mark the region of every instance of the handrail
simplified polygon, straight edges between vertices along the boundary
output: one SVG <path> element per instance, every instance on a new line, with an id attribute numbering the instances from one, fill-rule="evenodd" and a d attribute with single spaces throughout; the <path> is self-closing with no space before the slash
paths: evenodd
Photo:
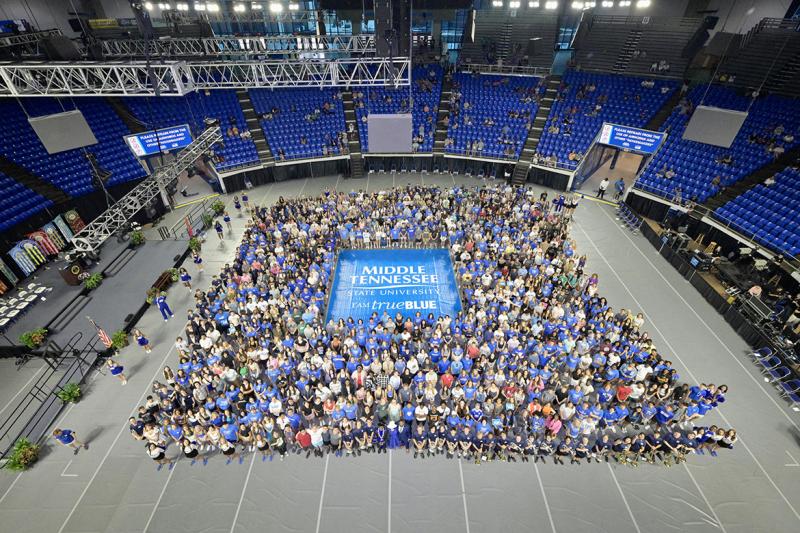
<path id="1" fill-rule="evenodd" d="M 757 245 L 773 253 L 779 253 L 783 255 L 788 265 L 789 264 L 796 270 L 800 270 L 800 262 L 786 250 L 762 244 L 756 238 L 755 233 L 746 231 L 733 221 L 705 205 L 696 203 L 686 199 L 682 198 L 680 202 L 675 201 L 674 189 L 672 190 L 667 189 L 650 185 L 640 185 L 637 180 L 631 188 L 660 197 L 670 204 L 690 209 L 693 212 L 699 214 L 701 218 L 707 218 L 722 226 L 733 234 L 743 239 L 751 241 Z"/>
<path id="2" fill-rule="evenodd" d="M 591 24 L 593 25 L 598 23 L 603 24 L 639 24 L 646 25 L 685 26 L 689 27 L 698 26 L 702 22 L 702 18 L 682 17 L 659 17 L 637 16 L 601 15 L 593 15 L 591 18 Z"/>
<path id="3" fill-rule="evenodd" d="M 551 70 L 549 67 L 520 66 L 516 65 L 472 63 L 465 60 L 461 65 L 459 70 L 462 72 L 486 74 L 504 74 L 520 76 L 529 76 L 544 77 L 550 74 Z"/>

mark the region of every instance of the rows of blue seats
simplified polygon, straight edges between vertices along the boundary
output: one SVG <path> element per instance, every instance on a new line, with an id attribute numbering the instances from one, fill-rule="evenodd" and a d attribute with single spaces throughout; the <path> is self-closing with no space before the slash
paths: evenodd
<path id="1" fill-rule="evenodd" d="M 690 91 L 689 98 L 694 107 L 700 104 L 742 111 L 750 109 L 748 115 L 730 148 L 726 148 L 682 139 L 690 115 L 681 111 L 680 107 L 675 109 L 661 128 L 669 133 L 665 143 L 639 178 L 638 186 L 662 196 L 673 197 L 677 188 L 681 188 L 681 198 L 704 202 L 710 197 L 718 193 L 721 186 L 730 186 L 773 160 L 775 156 L 767 150 L 767 145 L 752 142 L 753 136 L 775 137 L 776 144 L 787 151 L 796 146 L 800 139 L 800 101 L 774 95 L 762 96 L 753 101 L 748 96 L 740 94 L 731 87 L 715 86 L 697 86 Z M 786 133 L 774 136 L 773 131 L 782 125 Z M 732 163 L 717 162 L 724 156 L 730 156 Z M 676 174 L 671 178 L 664 177 L 664 173 L 670 170 Z M 712 183 L 717 175 L 720 179 L 719 186 Z M 795 138 L 789 141 L 783 139 L 788 134 Z"/>
<path id="2" fill-rule="evenodd" d="M 574 71 L 569 70 L 563 77 L 558 99 L 553 103 L 537 149 L 540 156 L 556 158 L 559 164 L 568 168 L 576 168 L 579 162 L 568 159 L 571 151 L 584 156 L 604 122 L 643 128 L 678 88 L 675 80 L 648 80 L 644 78 Z M 559 129 L 558 133 L 549 131 L 554 125 Z M 564 119 L 571 119 L 571 124 L 566 123 Z M 586 90 L 593 85 L 594 91 Z M 606 102 L 598 101 L 602 96 Z"/>
<path id="3" fill-rule="evenodd" d="M 46 199 L 28 188 L 2 173 L 0 173 L 0 208 L 0 231 L 4 231 L 15 226 L 30 216 L 52 205 L 51 201 Z"/>
<path id="4" fill-rule="evenodd" d="M 716 215 L 729 223 L 736 229 L 747 236 L 753 236 L 757 242 L 776 251 L 793 256 L 800 254 L 800 184 L 800 169 L 788 167 L 774 177 L 775 183 L 770 185 L 759 184 L 715 210 Z"/>
<path id="5" fill-rule="evenodd" d="M 6 134 L 0 137 L 0 153 L 32 173 L 50 182 L 71 196 L 80 196 L 92 192 L 95 188 L 92 182 L 91 168 L 81 149 L 70 150 L 54 154 L 49 154 L 28 122 L 26 113 L 31 116 L 40 116 L 77 108 L 81 110 L 99 143 L 85 148 L 95 154 L 101 166 L 112 173 L 109 183 L 113 185 L 144 177 L 145 171 L 124 143 L 123 136 L 131 132 L 102 98 L 83 98 L 60 102 L 48 97 L 22 100 L 23 109 L 16 101 L 8 100 L 0 101 L 0 113 L 4 118 Z"/>
<path id="6" fill-rule="evenodd" d="M 340 153 L 338 140 L 341 133 L 345 131 L 345 119 L 340 93 L 334 89 L 300 88 L 296 89 L 250 89 L 250 97 L 274 157 L 279 160 L 307 159 Z"/>
<path id="7" fill-rule="evenodd" d="M 438 107 L 440 99 L 443 70 L 441 66 L 433 64 L 431 65 L 417 65 L 412 70 L 412 84 L 409 98 L 409 87 L 358 87 L 353 90 L 361 147 L 366 153 L 369 149 L 367 118 L 370 113 L 383 114 L 412 113 L 412 137 L 422 137 L 422 143 L 417 143 L 416 152 L 432 152 Z"/>
<path id="8" fill-rule="evenodd" d="M 211 91 L 191 93 L 183 97 L 144 98 L 140 97 L 126 99 L 126 103 L 136 117 L 151 128 L 161 128 L 184 124 L 189 124 L 195 136 L 199 135 L 205 128 L 205 119 L 218 119 L 222 131 L 224 146 L 215 146 L 215 152 L 223 157 L 223 161 L 215 163 L 215 167 L 220 170 L 231 169 L 248 165 L 258 161 L 258 155 L 255 145 L 251 139 L 226 135 L 235 126 L 241 134 L 246 128 L 246 122 L 236 94 L 235 90 L 224 89 Z"/>
<path id="9" fill-rule="evenodd" d="M 476 141 L 483 141 L 483 149 L 479 155 L 494 158 L 518 159 L 528 134 L 528 129 L 536 114 L 538 105 L 532 95 L 535 91 L 541 94 L 546 90 L 539 77 L 511 76 L 458 73 L 454 75 L 453 92 L 461 95 L 460 100 L 455 105 L 459 111 L 457 115 L 451 110 L 447 137 L 453 141 L 446 148 L 447 153 L 464 154 L 468 152 L 467 144 L 473 147 Z M 528 115 L 510 119 L 509 112 L 515 112 Z M 484 125 L 485 119 L 490 119 L 495 123 L 490 126 Z M 513 155 L 506 153 L 510 146 Z M 502 133 L 507 126 L 507 133 Z"/>

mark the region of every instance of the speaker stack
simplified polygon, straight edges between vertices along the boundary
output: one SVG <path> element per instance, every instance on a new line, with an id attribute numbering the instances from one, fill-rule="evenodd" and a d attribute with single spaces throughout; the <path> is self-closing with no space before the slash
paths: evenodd
<path id="1" fill-rule="evenodd" d="M 409 0 L 375 0 L 374 7 L 376 30 L 376 52 L 379 57 L 408 57 L 410 52 L 410 7 Z"/>

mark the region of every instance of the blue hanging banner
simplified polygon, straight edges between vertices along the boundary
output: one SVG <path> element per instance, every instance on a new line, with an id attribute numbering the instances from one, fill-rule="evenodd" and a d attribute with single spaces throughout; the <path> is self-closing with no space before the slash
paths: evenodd
<path id="1" fill-rule="evenodd" d="M 449 251 L 444 249 L 388 249 L 384 250 L 344 250 L 339 255 L 328 310 L 327 320 L 352 317 L 356 320 L 360 318 L 366 322 L 375 312 L 379 318 L 385 313 L 394 318 L 398 312 L 405 317 L 413 317 L 418 312 L 425 317 L 431 313 L 436 317 L 447 315 L 454 317 L 462 308 Z"/>
<path id="2" fill-rule="evenodd" d="M 601 130 L 598 143 L 644 154 L 652 154 L 657 150 L 666 136 L 664 132 L 658 132 L 614 124 L 604 123 Z"/>

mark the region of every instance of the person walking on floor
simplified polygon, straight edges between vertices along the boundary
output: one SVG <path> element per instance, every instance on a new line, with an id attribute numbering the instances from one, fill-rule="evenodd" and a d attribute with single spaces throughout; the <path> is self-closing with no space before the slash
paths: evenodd
<path id="1" fill-rule="evenodd" d="M 146 336 L 138 329 L 134 329 L 133 334 L 137 344 L 143 348 L 147 354 L 151 353 L 150 343 Z"/>
<path id="2" fill-rule="evenodd" d="M 173 317 L 173 313 L 167 303 L 166 298 L 166 292 L 162 292 L 156 299 L 157 306 L 163 317 L 165 322 L 169 320 L 169 318 Z"/>
<path id="3" fill-rule="evenodd" d="M 596 197 L 602 199 L 604 198 L 604 195 L 609 184 L 609 182 L 608 178 L 602 178 L 604 179 L 600 182 L 598 192 Z"/>
<path id="4" fill-rule="evenodd" d="M 81 448 L 88 449 L 88 445 L 79 441 L 72 430 L 66 429 L 55 428 L 52 434 L 53 434 L 54 438 L 63 445 L 74 449 L 74 453 L 76 456 Z"/>
<path id="5" fill-rule="evenodd" d="M 222 241 L 224 237 L 222 224 L 217 219 L 214 226 L 220 240 L 221 241 Z"/>
<path id="6" fill-rule="evenodd" d="M 619 200 L 622 196 L 624 192 L 625 188 L 625 180 L 621 177 L 615 181 L 614 186 L 615 192 L 614 196 L 614 200 Z"/>

